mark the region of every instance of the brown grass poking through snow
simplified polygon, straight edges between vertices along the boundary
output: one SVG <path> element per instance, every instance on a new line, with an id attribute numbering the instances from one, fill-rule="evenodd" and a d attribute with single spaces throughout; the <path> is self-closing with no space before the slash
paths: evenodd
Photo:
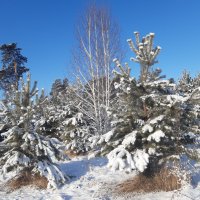
<path id="1" fill-rule="evenodd" d="M 152 177 L 147 177 L 142 174 L 140 174 L 131 179 L 128 180 L 117 186 L 117 191 L 120 193 L 141 192 L 148 192 L 167 191 L 171 191 L 179 189 L 181 186 L 181 182 L 178 176 L 174 175 L 169 169 L 165 168 L 163 168 Z"/>
<path id="2" fill-rule="evenodd" d="M 87 155 L 85 154 L 87 153 L 81 152 L 78 153 L 72 150 L 69 150 L 65 151 L 65 154 L 71 159 L 75 157 Z"/>
<path id="3" fill-rule="evenodd" d="M 46 189 L 47 187 L 48 182 L 46 177 L 42 176 L 40 176 L 37 172 L 36 174 L 32 174 L 30 171 L 26 170 L 24 170 L 21 174 L 16 177 L 15 177 L 7 182 L 6 186 L 7 186 L 9 190 L 14 191 L 12 190 L 16 190 L 24 186 L 33 186 L 39 189 Z"/>

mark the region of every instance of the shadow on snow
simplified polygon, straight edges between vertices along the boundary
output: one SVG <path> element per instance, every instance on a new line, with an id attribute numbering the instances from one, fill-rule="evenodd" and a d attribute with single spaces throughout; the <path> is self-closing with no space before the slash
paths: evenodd
<path id="1" fill-rule="evenodd" d="M 91 168 L 97 167 L 97 166 L 101 167 L 107 165 L 108 161 L 104 156 L 104 158 L 100 157 L 96 157 L 98 158 L 93 158 L 89 159 L 85 158 L 82 160 L 72 160 L 66 163 L 62 163 L 61 162 L 60 167 L 65 174 L 70 177 L 71 177 L 70 182 L 76 181 L 76 180 L 80 179 L 81 176 L 83 176 L 89 172 L 90 172 Z"/>

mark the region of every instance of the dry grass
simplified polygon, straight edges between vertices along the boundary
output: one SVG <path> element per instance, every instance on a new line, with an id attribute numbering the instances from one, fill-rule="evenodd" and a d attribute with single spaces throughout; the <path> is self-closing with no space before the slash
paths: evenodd
<path id="1" fill-rule="evenodd" d="M 152 177 L 147 177 L 142 174 L 137 175 L 137 176 L 132 179 L 128 180 L 117 186 L 117 191 L 121 193 L 140 192 L 150 192 L 167 191 L 171 191 L 179 189 L 181 186 L 181 182 L 179 178 L 175 175 L 168 169 L 167 168 L 163 168 Z"/>
<path id="2" fill-rule="evenodd" d="M 78 156 L 82 156 L 86 155 L 86 153 L 80 152 L 76 152 L 72 150 L 68 150 L 64 152 L 66 153 L 65 154 L 71 159 Z"/>
<path id="3" fill-rule="evenodd" d="M 13 191 L 18 189 L 24 186 L 33 186 L 39 189 L 46 189 L 47 187 L 48 182 L 46 178 L 47 177 L 41 176 L 37 173 L 38 174 L 33 174 L 29 171 L 28 170 L 24 170 L 21 174 L 14 178 L 8 181 L 6 185 L 7 186 L 9 190 Z"/>

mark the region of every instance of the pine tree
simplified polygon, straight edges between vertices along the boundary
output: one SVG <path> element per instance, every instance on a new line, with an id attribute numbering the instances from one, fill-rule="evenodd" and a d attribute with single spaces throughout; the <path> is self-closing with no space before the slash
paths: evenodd
<path id="1" fill-rule="evenodd" d="M 173 80 L 162 80 L 161 72 L 160 70 L 155 73 L 149 73 L 150 65 L 146 68 L 147 71 L 142 70 L 139 81 L 130 76 L 130 70 L 127 64 L 124 68 L 117 59 L 113 59 L 119 71 L 115 73 L 114 85 L 117 92 L 116 102 L 109 111 L 112 130 L 102 136 L 98 142 L 101 148 L 101 152 L 107 155 L 109 160 L 109 166 L 115 169 L 125 169 L 130 170 L 135 169 L 146 174 L 152 174 L 172 157 L 175 155 L 180 155 L 187 152 L 186 144 L 194 142 L 190 136 L 187 141 L 189 128 L 193 121 L 197 120 L 199 116 L 195 116 L 189 121 L 184 120 L 191 117 L 191 112 L 188 111 L 189 106 L 193 112 L 194 110 L 190 103 L 190 97 L 179 94 L 176 91 L 176 86 Z M 152 55 L 150 50 L 149 58 Z M 187 124 L 187 129 L 185 128 Z"/>
<path id="2" fill-rule="evenodd" d="M 59 84 L 53 84 L 59 86 L 54 88 L 58 88 L 53 90 L 58 95 L 51 95 L 47 106 L 47 103 L 42 109 L 44 114 L 38 124 L 40 128 L 39 128 L 41 133 L 50 137 L 55 137 L 64 143 L 66 149 L 74 152 L 75 153 L 85 152 L 90 149 L 89 144 L 89 137 L 95 133 L 91 125 L 91 120 L 87 116 L 80 112 L 80 110 L 73 104 L 76 100 L 76 96 L 74 96 L 71 87 L 73 86 L 69 85 L 65 87 L 61 87 L 62 85 L 60 81 L 55 81 Z"/>
<path id="3" fill-rule="evenodd" d="M 198 119 L 200 115 L 200 90 L 200 77 L 199 73 L 196 77 L 192 78 L 189 72 L 185 71 L 184 71 L 181 78 L 178 83 L 176 89 L 177 92 L 181 95 L 188 99 L 187 102 L 187 104 L 185 110 L 185 117 L 182 126 L 186 133 L 187 132 L 191 134 L 192 133 L 196 133 L 194 134 L 200 133 L 200 129 L 199 128 L 200 124 L 200 120 L 198 120 Z"/>
<path id="4" fill-rule="evenodd" d="M 69 85 L 68 80 L 66 77 L 63 81 L 60 79 L 56 79 L 52 85 L 51 92 L 50 91 L 51 99 L 52 100 L 56 101 L 58 96 L 61 92 L 65 92 L 65 89 L 66 91 Z"/>
<path id="5" fill-rule="evenodd" d="M 18 82 L 20 78 L 23 74 L 29 70 L 29 69 L 24 66 L 25 63 L 27 63 L 27 58 L 22 55 L 21 52 L 21 48 L 18 48 L 16 43 L 11 43 L 13 44 L 4 44 L 0 46 L 1 55 L 2 59 L 1 58 L 2 64 L 1 77 L 0 84 L 0 88 L 6 91 L 11 89 L 11 85 L 15 85 L 16 87 L 18 86 Z"/>
<path id="6" fill-rule="evenodd" d="M 60 133 L 60 139 L 66 144 L 66 148 L 75 152 L 75 153 L 86 152 L 90 150 L 89 143 L 89 139 L 96 131 L 95 127 L 93 126 L 93 122 L 88 116 L 83 113 L 75 106 L 75 102 L 77 98 L 77 97 L 73 95 L 71 87 L 73 87 L 74 86 L 70 86 L 67 90 L 58 97 L 60 102 L 59 106 L 62 111 L 60 115 L 59 114 L 60 127 L 59 125 Z"/>
<path id="7" fill-rule="evenodd" d="M 5 138 L 2 143 L 6 145 L 7 149 L 4 155 L 1 155 L 1 159 L 0 163 L 1 167 L 1 173 L 6 179 L 6 174 L 10 172 L 14 172 L 17 176 L 24 171 L 22 170 L 28 169 L 31 174 L 38 173 L 42 176 L 46 177 L 48 181 L 48 187 L 57 187 L 65 183 L 66 178 L 55 162 L 63 157 L 62 153 L 57 149 L 56 145 L 56 141 L 45 136 L 39 133 L 38 121 L 40 120 L 41 116 L 39 113 L 40 107 L 44 105 L 47 99 L 45 98 L 43 92 L 40 97 L 37 95 L 38 91 L 36 88 L 38 82 L 35 82 L 32 90 L 30 84 L 31 84 L 30 75 L 28 75 L 26 84 L 21 79 L 21 87 L 19 91 L 13 85 L 11 93 L 7 93 L 7 97 L 3 104 L 6 109 L 4 113 L 5 117 L 8 121 L 9 127 L 8 131 L 7 131 L 2 134 Z"/>
<path id="8" fill-rule="evenodd" d="M 91 126 L 90 128 L 89 120 L 83 113 L 79 112 L 78 109 L 72 106 L 70 108 L 69 106 L 69 111 L 67 115 L 65 115 L 64 119 L 62 122 L 62 126 L 61 128 L 63 132 L 61 135 L 61 140 L 66 144 L 66 148 L 69 150 L 71 150 L 76 153 L 84 153 L 90 150 L 90 144 L 89 139 L 93 134 Z"/>
<path id="9" fill-rule="evenodd" d="M 140 64 L 140 81 L 142 82 L 146 82 L 151 78 L 151 74 L 152 66 L 159 61 L 155 60 L 160 52 L 161 48 L 160 46 L 156 46 L 154 49 L 153 44 L 155 35 L 154 33 L 150 33 L 144 37 L 143 37 L 141 42 L 140 40 L 140 36 L 139 32 L 134 32 L 136 43 L 135 45 L 131 38 L 127 40 L 128 43 L 130 48 L 135 55 L 136 53 L 136 57 L 134 59 L 132 56 L 131 60 L 135 62 Z"/>

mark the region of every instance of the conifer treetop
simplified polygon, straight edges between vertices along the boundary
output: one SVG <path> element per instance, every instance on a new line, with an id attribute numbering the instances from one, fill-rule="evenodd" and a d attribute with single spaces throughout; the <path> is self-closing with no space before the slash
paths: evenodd
<path id="1" fill-rule="evenodd" d="M 141 71 L 140 72 L 140 81 L 143 82 L 147 81 L 150 70 L 153 65 L 158 62 L 156 59 L 159 53 L 160 53 L 161 47 L 159 46 L 153 47 L 155 34 L 151 33 L 148 34 L 140 40 L 140 36 L 139 32 L 134 32 L 135 38 L 136 43 L 133 42 L 132 39 L 128 39 L 127 41 L 131 50 L 136 56 L 131 58 L 131 61 L 133 61 L 140 64 Z"/>

